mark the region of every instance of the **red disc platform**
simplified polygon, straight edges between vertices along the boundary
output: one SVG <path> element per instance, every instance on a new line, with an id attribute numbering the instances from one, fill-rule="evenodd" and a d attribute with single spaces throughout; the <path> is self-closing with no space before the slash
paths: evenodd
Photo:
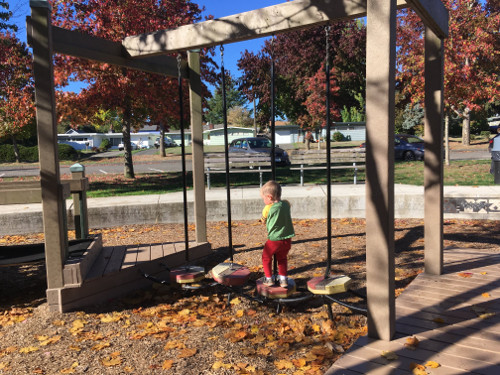
<path id="1" fill-rule="evenodd" d="M 204 268 L 197 266 L 183 266 L 170 271 L 170 281 L 182 284 L 185 283 L 194 283 L 202 280 L 205 276 Z"/>
<path id="2" fill-rule="evenodd" d="M 247 267 L 235 263 L 225 262 L 220 264 L 219 264 L 212 269 L 212 276 L 214 280 L 221 284 L 228 286 L 240 286 L 246 284 L 248 280 L 251 273 Z"/>
<path id="3" fill-rule="evenodd" d="M 261 295 L 265 297 L 270 299 L 287 298 L 291 296 L 292 294 L 296 292 L 296 286 L 294 280 L 288 277 L 288 287 L 284 288 L 278 285 L 267 286 L 263 284 L 265 277 L 263 277 L 256 281 L 257 292 Z"/>

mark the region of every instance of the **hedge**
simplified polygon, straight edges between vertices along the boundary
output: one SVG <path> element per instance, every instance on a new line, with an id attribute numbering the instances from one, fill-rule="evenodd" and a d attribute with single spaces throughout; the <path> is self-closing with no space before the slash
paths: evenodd
<path id="1" fill-rule="evenodd" d="M 28 147 L 18 145 L 21 162 L 39 162 L 38 146 Z M 58 144 L 58 150 L 59 160 L 78 160 L 78 153 L 72 146 L 65 144 Z M 12 163 L 16 161 L 14 151 L 14 146 L 9 144 L 0 145 L 0 163 Z"/>

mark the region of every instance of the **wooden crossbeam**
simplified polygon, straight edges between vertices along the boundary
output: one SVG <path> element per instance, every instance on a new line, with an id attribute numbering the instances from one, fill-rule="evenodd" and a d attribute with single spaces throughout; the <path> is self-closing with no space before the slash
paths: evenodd
<path id="1" fill-rule="evenodd" d="M 114 42 L 77 31 L 52 26 L 53 52 L 110 64 L 116 65 L 127 68 L 174 77 L 177 77 L 177 63 L 176 59 L 170 56 L 154 56 L 138 60 L 132 59 L 120 42 Z M 31 17 L 27 17 L 27 25 L 28 41 L 31 45 L 32 34 Z M 183 77 L 187 77 L 187 63 L 182 60 L 181 67 L 181 72 Z"/>
<path id="2" fill-rule="evenodd" d="M 353 19 L 366 16 L 366 0 L 295 0 L 277 5 L 190 25 L 185 25 L 174 29 L 157 31 L 157 32 L 128 37 L 123 40 L 123 45 L 132 57 L 143 57 L 184 50 L 195 49 L 265 37 L 276 33 L 297 30 L 308 27 L 325 24 L 334 21 Z M 397 0 L 398 8 L 408 7 L 404 0 Z"/>
<path id="3" fill-rule="evenodd" d="M 448 12 L 447 10 L 441 1 L 431 0 L 406 0 L 408 4 L 419 16 L 427 27 L 428 27 L 440 38 L 444 38 L 448 36 Z"/>

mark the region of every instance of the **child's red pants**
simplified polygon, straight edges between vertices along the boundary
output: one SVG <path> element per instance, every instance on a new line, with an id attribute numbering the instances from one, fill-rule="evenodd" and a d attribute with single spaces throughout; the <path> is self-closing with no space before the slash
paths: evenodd
<path id="1" fill-rule="evenodd" d="M 278 265 L 278 269 L 279 275 L 283 276 L 287 276 L 287 257 L 288 253 L 291 248 L 291 238 L 288 239 L 275 241 L 267 240 L 264 247 L 262 255 L 262 261 L 264 272 L 266 277 L 270 278 L 272 275 L 272 263 L 273 255 L 275 255 L 277 260 Z"/>

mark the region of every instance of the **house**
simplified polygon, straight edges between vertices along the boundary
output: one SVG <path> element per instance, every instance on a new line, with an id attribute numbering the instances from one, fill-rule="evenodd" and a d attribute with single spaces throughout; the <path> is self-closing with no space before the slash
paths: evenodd
<path id="1" fill-rule="evenodd" d="M 203 131 L 203 145 L 224 145 L 224 130 L 223 125 L 213 125 L 213 127 Z M 256 135 L 253 128 L 234 127 L 230 126 L 228 129 L 228 143 L 235 139 L 245 137 L 252 137 Z"/>
<path id="2" fill-rule="evenodd" d="M 344 137 L 345 140 L 354 141 L 366 141 L 366 122 L 335 122 L 331 124 L 331 137 L 336 132 L 340 132 Z M 320 133 L 322 138 L 325 138 L 326 134 L 326 128 L 322 128 Z"/>
<path id="3" fill-rule="evenodd" d="M 77 150 L 90 150 L 93 148 L 99 148 L 103 140 L 105 139 L 109 140 L 112 149 L 118 149 L 118 145 L 123 142 L 123 133 L 85 133 L 74 129 L 70 129 L 65 134 L 58 134 L 57 138 L 59 143 L 69 144 L 70 145 Z M 137 148 L 148 148 L 153 147 L 156 139 L 159 135 L 159 131 L 141 129 L 141 131 L 131 133 L 131 142 L 137 146 Z"/>

